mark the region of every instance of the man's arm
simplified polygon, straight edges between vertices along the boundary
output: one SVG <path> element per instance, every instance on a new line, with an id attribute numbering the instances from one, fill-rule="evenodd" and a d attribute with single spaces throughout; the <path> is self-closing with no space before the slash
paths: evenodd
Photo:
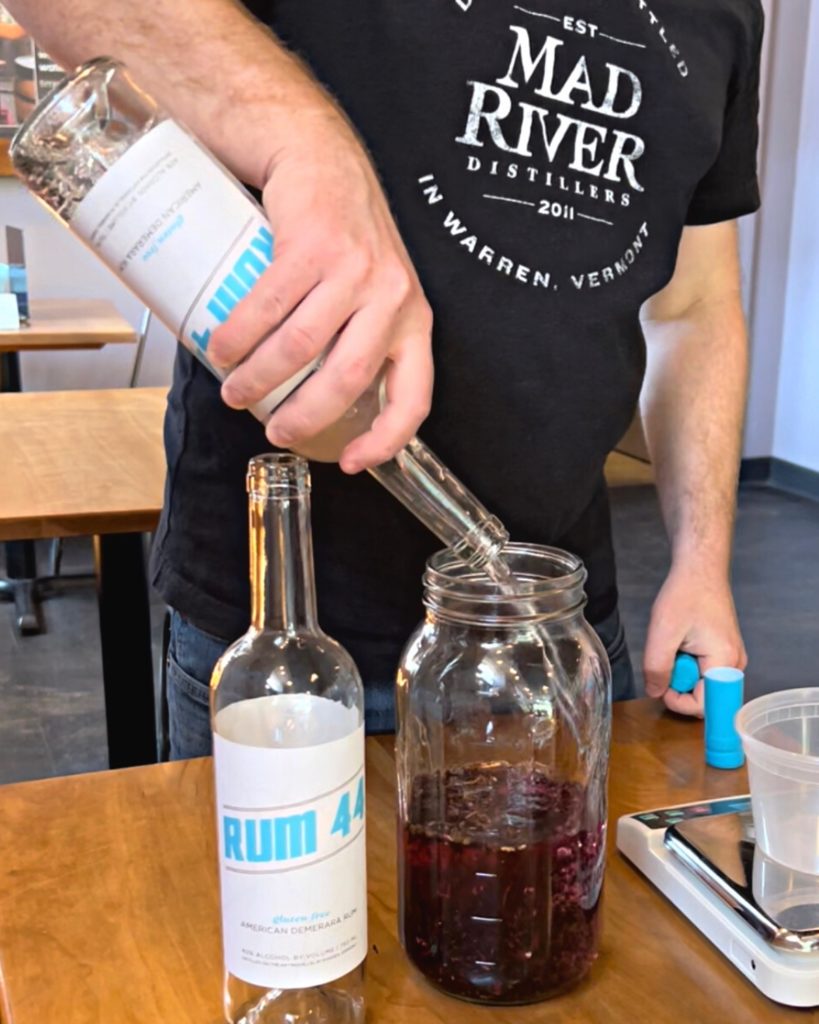
<path id="1" fill-rule="evenodd" d="M 729 572 L 747 378 L 747 338 L 742 308 L 735 222 L 685 228 L 674 274 L 668 286 L 645 304 L 641 315 L 647 346 L 647 375 L 640 405 L 672 556 L 671 570 L 655 602 L 649 626 L 644 663 L 647 693 L 664 699 L 673 710 L 702 715 L 702 683 L 692 695 L 681 695 L 667 689 L 676 651 L 685 650 L 699 658 L 701 672 L 718 665 L 745 667 L 747 659 L 737 621 L 729 580 Z"/>
<path id="2" fill-rule="evenodd" d="M 320 432 L 347 411 L 387 361 L 388 403 L 368 433 L 348 445 L 341 466 L 351 472 L 387 459 L 410 438 L 428 411 L 432 388 L 431 313 L 367 154 L 340 108 L 294 56 L 235 0 L 103 0 L 4 0 L 5 5 L 54 59 L 68 68 L 98 55 L 111 55 L 125 62 L 138 82 L 198 135 L 240 179 L 261 189 L 276 239 L 276 261 L 211 340 L 209 358 L 230 367 L 255 348 L 253 354 L 229 376 L 222 389 L 225 402 L 240 409 L 250 406 L 318 355 L 338 332 L 338 340 L 323 366 L 274 415 L 267 428 L 270 441 L 285 446 Z"/>

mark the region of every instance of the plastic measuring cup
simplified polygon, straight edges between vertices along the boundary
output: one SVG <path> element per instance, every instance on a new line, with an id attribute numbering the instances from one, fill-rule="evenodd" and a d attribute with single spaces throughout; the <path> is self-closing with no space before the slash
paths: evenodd
<path id="1" fill-rule="evenodd" d="M 754 822 L 758 845 L 770 858 L 798 872 L 819 875 L 819 688 L 804 688 L 771 694 L 749 702 L 736 715 L 736 727 L 742 740 L 748 766 Z"/>

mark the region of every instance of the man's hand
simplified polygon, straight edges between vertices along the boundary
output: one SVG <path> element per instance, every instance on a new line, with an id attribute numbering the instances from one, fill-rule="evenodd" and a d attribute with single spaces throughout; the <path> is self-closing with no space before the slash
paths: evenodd
<path id="1" fill-rule="evenodd" d="M 704 717 L 704 683 L 700 680 L 692 693 L 682 694 L 670 689 L 669 684 L 675 658 L 680 650 L 697 657 L 701 676 L 710 668 L 723 666 L 746 669 L 747 657 L 737 620 L 732 594 L 727 581 L 711 580 L 682 569 L 672 569 L 654 603 L 648 630 L 644 658 L 644 670 L 647 695 L 663 699 L 668 709 L 682 714 Z"/>
<path id="2" fill-rule="evenodd" d="M 346 446 L 341 465 L 348 473 L 385 461 L 407 443 L 429 411 L 432 387 L 431 312 L 367 156 L 341 117 L 327 104 L 327 112 L 318 110 L 310 125 L 303 119 L 296 144 L 286 146 L 272 164 L 263 193 L 275 240 L 274 263 L 211 338 L 208 357 L 225 368 L 246 360 L 229 375 L 222 388 L 223 399 L 235 409 L 252 406 L 335 343 L 320 368 L 275 412 L 266 429 L 269 441 L 283 447 L 298 445 L 335 422 L 353 405 L 387 363 L 387 403 L 369 431 Z"/>

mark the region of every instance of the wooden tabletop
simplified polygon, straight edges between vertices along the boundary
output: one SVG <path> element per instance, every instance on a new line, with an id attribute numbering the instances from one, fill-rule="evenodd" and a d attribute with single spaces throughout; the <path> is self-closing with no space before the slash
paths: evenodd
<path id="1" fill-rule="evenodd" d="M 127 343 L 137 341 L 137 332 L 118 312 L 113 304 L 104 300 L 86 299 L 41 299 L 30 301 L 30 322 L 12 330 L 0 330 L 0 352 L 61 349 L 97 349 L 109 343 Z"/>
<path id="2" fill-rule="evenodd" d="M 608 456 L 605 467 L 605 475 L 609 487 L 625 487 L 650 485 L 654 483 L 654 473 L 652 464 L 618 451 L 614 451 Z"/>
<path id="3" fill-rule="evenodd" d="M 0 975 L 4 980 L 6 1024 L 108 1024 L 218 1024 L 220 1020 L 220 945 L 210 760 L 199 760 L 0 787 Z M 396 939 L 394 772 L 391 737 L 368 740 L 368 840 L 370 935 L 368 966 L 368 1020 L 373 1024 L 655 1024 L 678 1022 L 818 1022 L 817 1012 L 788 1010 L 765 999 L 615 851 L 611 827 L 601 954 L 588 979 L 571 993 L 535 1007 L 501 1009 L 478 1008 L 437 994 L 406 961 Z M 704 767 L 702 723 L 669 717 L 653 702 L 642 700 L 615 707 L 611 781 L 611 826 L 621 814 L 679 802 L 748 792 L 745 771 L 721 772 Z"/>
<path id="4" fill-rule="evenodd" d="M 165 473 L 162 430 L 166 391 L 162 388 L 128 389 L 0 394 L 0 447 L 3 469 L 0 481 L 0 540 L 153 530 L 161 508 Z"/>

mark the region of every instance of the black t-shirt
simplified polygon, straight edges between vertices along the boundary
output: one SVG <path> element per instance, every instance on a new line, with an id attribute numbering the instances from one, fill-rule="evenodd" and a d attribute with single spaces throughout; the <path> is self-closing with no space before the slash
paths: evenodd
<path id="1" fill-rule="evenodd" d="M 581 555 L 588 565 L 589 620 L 601 621 L 617 602 L 603 465 L 631 420 L 643 377 L 645 354 L 638 314 L 641 303 L 670 281 L 683 225 L 723 221 L 757 209 L 756 154 L 761 9 L 757 0 L 331 0 L 257 0 L 247 5 L 307 61 L 345 108 L 370 149 L 435 315 L 436 388 L 433 409 L 419 435 L 509 528 L 513 539 L 561 545 Z M 155 585 L 165 598 L 202 630 L 231 639 L 247 628 L 248 607 L 245 471 L 248 458 L 267 448 L 262 427 L 249 414 L 224 407 L 216 381 L 180 348 L 165 428 L 169 469 L 165 507 L 153 559 Z M 421 572 L 437 541 L 366 474 L 348 478 L 334 466 L 314 465 L 313 520 L 320 618 L 325 629 L 349 648 L 366 679 L 391 679 L 401 646 L 420 617 Z"/>

